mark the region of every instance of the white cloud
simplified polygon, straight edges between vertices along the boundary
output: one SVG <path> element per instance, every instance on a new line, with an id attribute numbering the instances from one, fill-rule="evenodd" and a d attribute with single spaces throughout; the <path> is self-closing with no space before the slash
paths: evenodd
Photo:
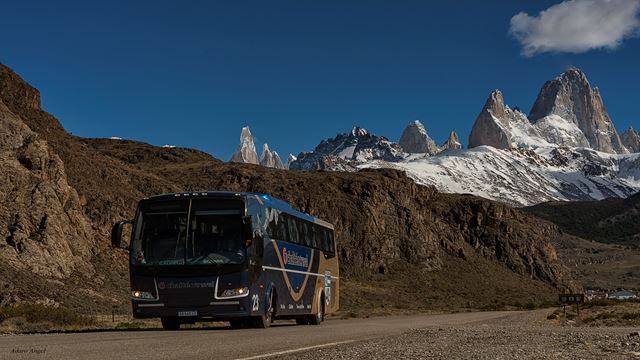
<path id="1" fill-rule="evenodd" d="M 624 39 L 639 35 L 640 21 L 638 15 L 640 8 L 640 0 L 569 0 L 552 6 L 535 16 L 531 16 L 524 12 L 519 13 L 511 18 L 511 24 L 509 32 L 522 44 L 522 54 L 527 57 L 546 52 L 558 52 L 581 53 L 596 49 L 616 49 Z"/>

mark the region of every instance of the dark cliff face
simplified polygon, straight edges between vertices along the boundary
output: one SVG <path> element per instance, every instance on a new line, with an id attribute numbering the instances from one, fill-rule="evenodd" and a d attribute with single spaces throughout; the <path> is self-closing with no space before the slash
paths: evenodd
<path id="1" fill-rule="evenodd" d="M 546 82 L 543 86 L 532 108 L 529 118 L 534 123 L 545 116 L 553 114 L 557 115 L 576 124 L 586 137 L 591 147 L 597 150 L 610 153 L 623 153 L 627 152 L 620 139 L 605 108 L 600 94 L 597 88 L 592 88 L 585 74 L 577 69 L 570 69 L 557 78 Z"/>
<path id="2" fill-rule="evenodd" d="M 131 218 L 138 200 L 151 194 L 193 190 L 224 190 L 265 192 L 289 202 L 296 207 L 335 224 L 343 275 L 348 279 L 365 277 L 403 264 L 427 271 L 444 283 L 450 274 L 445 273 L 449 259 L 456 259 L 481 272 L 491 268 L 497 276 L 482 286 L 499 289 L 502 276 L 518 276 L 520 280 L 513 286 L 532 299 L 540 295 L 529 286 L 534 282 L 543 284 L 550 294 L 553 288 L 564 289 L 573 286 L 567 272 L 558 262 L 550 240 L 560 234 L 556 227 L 503 205 L 471 196 L 438 194 L 434 189 L 418 185 L 399 171 L 373 170 L 354 173 L 286 171 L 245 164 L 225 164 L 199 151 L 175 148 L 160 148 L 138 142 L 104 139 L 81 139 L 66 133 L 58 121 L 34 105 L 34 92 L 29 92 L 30 87 L 4 67 L 0 89 L 25 89 L 28 99 L 13 99 L 25 93 L 21 90 L 3 90 L 1 102 L 8 104 L 2 115 L 11 121 L 2 123 L 3 133 L 9 134 L 8 128 L 17 123 L 33 140 L 5 146 L 15 176 L 0 177 L 2 189 L 21 189 L 19 178 L 50 195 L 35 199 L 29 190 L 20 197 L 20 209 L 13 207 L 16 192 L 3 194 L 3 220 L 0 224 L 6 244 L 1 247 L 0 275 L 12 282 L 10 288 L 24 299 L 36 300 L 43 294 L 65 304 L 109 307 L 113 304 L 127 305 L 126 252 L 109 248 L 109 232 L 113 221 Z M 52 209 L 53 218 L 25 218 L 23 214 L 39 214 L 43 203 Z M 48 254 L 46 260 L 33 262 L 38 253 L 23 249 L 37 249 Z M 39 273 L 28 270 L 29 261 L 41 267 Z M 49 282 L 51 275 L 60 281 L 54 289 Z M 364 132 L 356 132 L 351 136 L 369 139 Z M 417 276 L 415 272 L 407 272 L 404 279 Z M 71 259 L 69 267 L 55 267 Z M 465 275 L 456 274 L 457 278 L 468 279 Z M 71 222 L 57 221 L 67 217 Z"/>

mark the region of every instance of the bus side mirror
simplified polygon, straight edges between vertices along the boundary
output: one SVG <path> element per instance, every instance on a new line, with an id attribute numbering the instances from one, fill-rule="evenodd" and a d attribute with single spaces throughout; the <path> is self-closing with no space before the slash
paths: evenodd
<path id="1" fill-rule="evenodd" d="M 244 216 L 242 220 L 242 236 L 246 247 L 250 247 L 253 242 L 253 228 L 251 216 Z"/>
<path id="2" fill-rule="evenodd" d="M 125 224 L 132 224 L 132 221 L 128 220 L 129 221 L 122 221 L 115 223 L 112 229 L 111 240 L 112 246 L 116 248 L 121 248 L 122 246 L 122 236 L 123 228 Z"/>

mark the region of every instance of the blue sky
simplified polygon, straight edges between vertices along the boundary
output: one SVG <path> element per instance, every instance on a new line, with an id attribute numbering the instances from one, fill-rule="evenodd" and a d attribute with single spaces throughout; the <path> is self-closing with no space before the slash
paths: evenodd
<path id="1" fill-rule="evenodd" d="M 509 33 L 512 18 L 521 11 L 532 17 L 560 1 L 317 1 L 199 1 L 109 2 L 29 1 L 3 1 L 0 28 L 3 35 L 0 60 L 41 91 L 44 108 L 58 118 L 69 132 L 83 137 L 122 137 L 160 145 L 169 144 L 200 149 L 227 161 L 237 145 L 241 127 L 249 125 L 258 143 L 267 142 L 282 155 L 313 149 L 319 141 L 359 125 L 397 142 L 405 125 L 420 118 L 438 144 L 444 141 L 451 130 L 457 131 L 464 142 L 491 89 L 500 88 L 508 104 L 529 111 L 542 84 L 572 66 L 580 67 L 601 91 L 609 114 L 620 132 L 632 125 L 640 126 L 640 87 L 640 43 L 635 26 L 613 45 L 589 44 L 582 50 L 537 41 L 548 30 L 544 21 L 533 24 L 527 16 L 521 16 L 520 37 Z M 525 41 L 530 41 L 528 54 L 524 49 Z"/>

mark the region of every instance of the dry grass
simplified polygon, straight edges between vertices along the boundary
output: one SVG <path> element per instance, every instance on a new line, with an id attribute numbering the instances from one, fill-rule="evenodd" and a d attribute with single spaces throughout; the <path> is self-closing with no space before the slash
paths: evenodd
<path id="1" fill-rule="evenodd" d="M 599 301 L 589 302 L 581 305 L 580 310 L 580 314 L 577 313 L 577 307 L 573 306 L 566 306 L 566 316 L 562 309 L 557 309 L 548 315 L 547 319 L 563 325 L 569 324 L 576 326 L 591 326 L 595 327 L 604 326 L 640 326 L 640 301 L 624 301 L 602 300 Z"/>

